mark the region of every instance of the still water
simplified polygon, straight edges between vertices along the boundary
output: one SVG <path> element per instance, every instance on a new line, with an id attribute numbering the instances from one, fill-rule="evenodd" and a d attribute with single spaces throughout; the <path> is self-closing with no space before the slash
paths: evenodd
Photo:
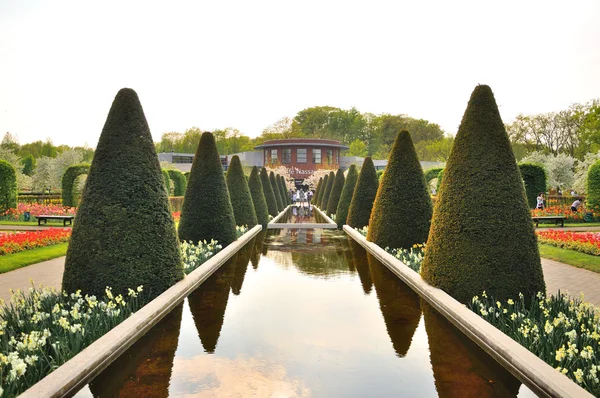
<path id="1" fill-rule="evenodd" d="M 81 397 L 165 397 L 169 396 L 276 397 L 514 397 L 534 396 L 531 392 L 438 314 L 388 270 L 340 231 L 284 229 L 261 233 L 162 321 L 77 395 Z"/>
<path id="2" fill-rule="evenodd" d="M 328 223 L 312 206 L 309 208 L 307 207 L 291 206 L 277 223 Z"/>

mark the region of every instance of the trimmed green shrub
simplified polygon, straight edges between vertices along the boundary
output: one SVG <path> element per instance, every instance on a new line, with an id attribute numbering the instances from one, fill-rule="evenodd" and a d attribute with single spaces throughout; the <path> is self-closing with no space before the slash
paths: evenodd
<path id="1" fill-rule="evenodd" d="M 326 213 L 330 216 L 335 214 L 343 188 L 345 182 L 345 178 L 342 170 L 338 169 L 336 173 L 333 185 L 330 193 L 329 198 L 326 209 Z"/>
<path id="2" fill-rule="evenodd" d="M 73 190 L 74 183 L 77 177 L 89 173 L 90 165 L 88 164 L 79 164 L 75 165 L 69 166 L 63 175 L 61 180 L 62 190 L 62 202 L 63 206 L 75 207 L 79 204 L 76 202 Z"/>
<path id="3" fill-rule="evenodd" d="M 165 186 L 168 196 L 170 196 L 171 188 L 171 183 L 168 171 L 164 169 L 162 169 L 161 172 L 162 172 Z"/>
<path id="4" fill-rule="evenodd" d="M 595 163 L 590 166 L 588 170 L 587 187 L 587 209 L 596 213 L 600 213 L 600 161 L 596 161 Z"/>
<path id="5" fill-rule="evenodd" d="M 238 156 L 234 155 L 231 159 L 229 167 L 227 171 L 226 178 L 227 185 L 234 213 L 235 221 L 236 225 L 242 226 L 246 225 L 249 229 L 253 227 L 258 223 L 257 218 L 249 188 L 244 175 L 241 163 Z"/>
<path id="6" fill-rule="evenodd" d="M 184 199 L 179 226 L 179 239 L 196 243 L 200 241 L 215 239 L 224 247 L 236 240 L 235 219 L 232 206 L 214 136 L 208 132 L 204 132 L 201 137 L 196 152 L 192 166 L 190 177 Z"/>
<path id="7" fill-rule="evenodd" d="M 321 203 L 320 209 L 324 212 L 326 213 L 327 206 L 329 199 L 334 183 L 335 179 L 335 175 L 333 171 L 331 171 L 328 176 L 327 184 L 322 198 Z"/>
<path id="8" fill-rule="evenodd" d="M 444 173 L 444 169 L 440 170 L 437 176 L 436 191 L 437 194 L 439 194 L 441 187 L 442 182 Z"/>
<path id="9" fill-rule="evenodd" d="M 177 237 L 160 166 L 148 125 L 137 95 L 132 89 L 121 89 L 115 98 L 102 131 L 89 172 L 78 211 L 66 257 L 62 285 L 64 291 L 71 292 L 81 289 L 84 293 L 103 297 L 106 286 L 112 287 L 114 294 L 127 294 L 127 288 L 143 285 L 150 298 L 155 297 L 183 278 L 183 267 L 178 246 Z"/>
<path id="10" fill-rule="evenodd" d="M 438 178 L 438 176 L 439 172 L 443 170 L 443 168 L 431 168 L 424 172 L 424 176 L 427 183 L 429 184 L 433 179 Z"/>
<path id="11" fill-rule="evenodd" d="M 432 214 L 432 205 L 426 181 L 410 135 L 408 131 L 403 130 L 398 135 L 390 153 L 385 173 L 380 183 L 374 203 L 370 218 L 367 239 L 383 248 L 388 247 L 392 249 L 400 248 L 409 249 L 415 244 L 421 244 L 427 241 Z"/>
<path id="12" fill-rule="evenodd" d="M 379 184 L 375 168 L 373 163 L 371 157 L 365 157 L 353 194 L 347 217 L 346 224 L 354 228 L 362 228 L 368 225 L 373 205 L 377 192 Z"/>
<path id="13" fill-rule="evenodd" d="M 262 225 L 263 229 L 267 228 L 269 214 L 267 205 L 261 180 L 258 169 L 255 165 L 251 171 L 248 183 L 249 189 L 257 218 L 257 222 Z"/>
<path id="14" fill-rule="evenodd" d="M 16 170 L 10 163 L 4 160 L 0 160 L 0 215 L 10 209 L 17 207 L 17 187 Z"/>
<path id="15" fill-rule="evenodd" d="M 284 209 L 287 205 L 286 195 L 282 192 L 282 188 L 280 175 L 275 175 L 275 180 L 277 187 L 278 192 L 282 202 L 283 207 Z"/>
<path id="16" fill-rule="evenodd" d="M 381 181 L 383 177 L 384 173 L 385 170 L 377 170 L 376 173 L 377 173 L 378 181 Z"/>
<path id="17" fill-rule="evenodd" d="M 330 174 L 328 174 L 323 177 L 323 182 L 320 193 L 319 194 L 319 198 L 317 203 L 317 207 L 322 208 L 322 204 L 324 196 L 325 191 L 328 183 L 329 175 Z"/>
<path id="18" fill-rule="evenodd" d="M 537 203 L 537 197 L 540 192 L 546 192 L 546 185 L 547 179 L 545 170 L 543 166 L 539 164 L 527 163 L 523 163 L 518 165 L 520 173 L 524 183 L 527 200 L 530 208 L 532 209 L 536 207 Z"/>
<path id="19" fill-rule="evenodd" d="M 279 178 L 279 182 L 282 198 L 283 203 L 285 207 L 291 204 L 291 200 L 287 190 L 286 188 L 285 179 L 284 177 L 280 175 Z"/>
<path id="20" fill-rule="evenodd" d="M 176 169 L 168 169 L 167 171 L 169 175 L 171 181 L 173 185 L 173 196 L 184 196 L 187 186 L 187 180 L 184 174 L 180 171 Z"/>
<path id="21" fill-rule="evenodd" d="M 323 183 L 323 177 L 321 177 L 318 182 L 314 195 L 313 200 L 313 205 L 315 205 L 318 203 L 322 189 Z"/>
<path id="22" fill-rule="evenodd" d="M 537 292 L 546 292 L 534 228 L 525 196 L 524 188 L 504 125 L 501 119 L 492 91 L 488 86 L 480 85 L 473 92 L 459 128 L 445 170 L 441 188 L 436 203 L 426 252 L 421 268 L 421 277 L 432 285 L 441 288 L 462 303 L 468 302 L 483 291 L 501 301 L 516 297 L 522 293 L 529 302 Z"/>
<path id="23" fill-rule="evenodd" d="M 191 172 L 185 172 L 184 175 L 186 177 L 186 181 L 189 181 L 190 173 Z"/>
<path id="24" fill-rule="evenodd" d="M 346 222 L 350 205 L 352 198 L 353 193 L 358 179 L 358 173 L 355 165 L 354 164 L 350 166 L 344 185 L 335 214 L 336 214 L 336 221 L 338 225 L 338 228 L 342 228 Z"/>
<path id="25" fill-rule="evenodd" d="M 283 202 L 281 196 L 280 190 L 277 183 L 274 172 L 271 171 L 269 176 L 269 180 L 273 189 L 276 202 L 278 211 L 279 212 L 283 211 L 284 207 Z"/>
<path id="26" fill-rule="evenodd" d="M 275 196 L 266 168 L 263 167 L 260 172 L 260 178 L 262 185 L 264 194 L 266 201 L 269 214 L 273 217 L 276 217 L 278 214 L 278 208 Z"/>

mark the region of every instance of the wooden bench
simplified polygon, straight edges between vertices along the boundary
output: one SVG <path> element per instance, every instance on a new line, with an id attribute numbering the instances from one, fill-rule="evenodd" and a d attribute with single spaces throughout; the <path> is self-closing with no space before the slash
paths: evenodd
<path id="1" fill-rule="evenodd" d="M 537 229 L 539 226 L 539 222 L 542 221 L 555 221 L 556 225 L 561 225 L 559 226 L 564 227 L 565 218 L 567 217 L 563 216 L 541 216 L 535 217 L 536 216 L 532 217 L 532 219 L 535 223 Z"/>
<path id="2" fill-rule="evenodd" d="M 74 218 L 74 216 L 50 215 L 38 215 L 36 217 L 38 221 L 38 226 L 42 226 L 42 221 L 44 221 L 44 225 L 46 225 L 48 220 L 62 220 L 63 222 L 63 226 L 71 225 Z"/>

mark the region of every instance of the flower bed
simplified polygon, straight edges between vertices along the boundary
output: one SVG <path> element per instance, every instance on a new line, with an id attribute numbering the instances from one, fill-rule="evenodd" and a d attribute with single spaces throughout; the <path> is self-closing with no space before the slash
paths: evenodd
<path id="1" fill-rule="evenodd" d="M 36 216 L 44 214 L 47 215 L 70 215 L 74 216 L 76 213 L 76 208 L 72 207 L 67 207 L 57 204 L 48 204 L 26 203 L 18 203 L 16 209 L 9 209 L 0 215 L 0 220 L 13 221 L 25 221 L 24 213 L 29 212 L 31 216 Z M 33 221 L 35 220 L 31 219 L 29 220 Z"/>
<path id="2" fill-rule="evenodd" d="M 600 255 L 600 233 L 586 232 L 577 232 L 556 230 L 543 231 L 537 231 L 538 241 L 541 243 L 563 248 L 573 250 L 592 255 Z"/>
<path id="3" fill-rule="evenodd" d="M 581 211 L 581 210 L 577 213 L 572 213 L 570 204 L 564 204 L 562 205 L 551 205 L 546 207 L 542 210 L 534 209 L 531 210 L 531 215 L 535 217 L 548 216 L 565 216 L 565 222 L 574 223 L 583 223 L 584 221 L 585 211 Z M 593 213 L 593 219 L 596 220 L 598 219 L 598 215 Z"/>
<path id="4" fill-rule="evenodd" d="M 146 300 L 142 294 L 143 289 L 140 285 L 136 290 L 130 289 L 126 298 L 121 295 L 113 296 L 110 287 L 106 289 L 105 296 L 99 300 L 94 296 L 83 296 L 78 292 L 69 295 L 49 288 L 30 288 L 27 295 L 19 291 L 13 295 L 9 304 L 0 308 L 0 394 L 15 396 L 24 391 L 55 369 L 67 361 L 104 334 L 127 318 L 144 305 Z"/>
<path id="5" fill-rule="evenodd" d="M 68 241 L 71 234 L 71 229 L 67 228 L 51 228 L 44 230 L 23 232 L 0 235 L 0 255 L 10 254 L 32 249 L 43 247 Z"/>
<path id="6" fill-rule="evenodd" d="M 600 367 L 600 310 L 592 305 L 583 301 L 583 296 L 578 299 L 572 299 L 559 292 L 557 296 L 546 297 L 539 292 L 536 300 L 526 307 L 522 294 L 517 300 L 508 299 L 506 303 L 495 301 L 493 297 L 488 297 L 483 291 L 482 298 L 476 296 L 469 305 L 470 309 L 543 360 L 596 396 L 600 396 L 600 383 L 599 379 Z"/>
<path id="7" fill-rule="evenodd" d="M 180 244 L 180 251 L 182 256 L 184 267 L 184 273 L 189 274 L 217 253 L 223 247 L 216 240 L 213 239 L 209 242 L 205 241 L 201 241 L 196 244 L 191 241 L 187 242 L 185 241 Z M 248 226 L 236 226 L 236 236 L 238 239 L 248 231 Z"/>
<path id="8" fill-rule="evenodd" d="M 392 255 L 413 270 L 418 273 L 420 272 L 420 266 L 423 260 L 426 248 L 426 243 L 416 244 L 411 248 L 409 249 L 403 249 L 399 248 L 391 249 L 387 246 L 384 250 Z M 354 228 L 361 234 L 366 237 L 368 232 L 368 227 L 363 227 L 362 229 Z"/>

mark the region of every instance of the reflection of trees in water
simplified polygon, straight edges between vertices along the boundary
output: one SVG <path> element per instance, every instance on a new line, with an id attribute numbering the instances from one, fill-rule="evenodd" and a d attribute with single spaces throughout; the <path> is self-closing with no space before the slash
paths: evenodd
<path id="1" fill-rule="evenodd" d="M 387 331 L 395 351 L 399 357 L 405 357 L 410 347 L 413 336 L 418 326 L 421 316 L 420 299 L 418 295 L 406 285 L 393 273 L 388 268 L 382 264 L 369 253 L 367 256 L 369 268 Z"/>
<path id="2" fill-rule="evenodd" d="M 372 281 L 369 268 L 367 257 L 367 253 L 365 249 L 358 243 L 352 239 L 350 239 L 350 244 L 351 254 L 353 259 L 353 263 L 356 268 L 364 292 L 367 296 L 371 292 L 372 286 Z"/>
<path id="3" fill-rule="evenodd" d="M 422 300 L 422 307 L 429 344 L 430 356 L 437 391 L 440 397 L 516 397 L 521 383 L 479 347 L 459 331 L 447 320 L 428 304 Z"/>
<path id="4" fill-rule="evenodd" d="M 202 344 L 206 352 L 213 353 L 216 347 L 224 319 L 225 312 L 229 295 L 229 291 L 235 271 L 235 258 L 226 263 L 192 293 L 188 297 L 188 301 L 193 318 Z"/>
<path id="5" fill-rule="evenodd" d="M 94 379 L 89 385 L 90 390 L 95 397 L 167 397 L 175 353 L 177 348 L 182 314 L 182 304 L 180 304 L 107 368 Z"/>
<path id="6" fill-rule="evenodd" d="M 251 239 L 245 246 L 239 250 L 235 256 L 234 265 L 234 274 L 233 279 L 231 285 L 231 290 L 233 294 L 238 295 L 240 294 L 250 258 L 254 249 L 255 244 L 255 240 Z"/>
<path id="7" fill-rule="evenodd" d="M 253 268 L 257 269 L 261 254 L 263 250 L 264 245 L 264 241 L 267 231 L 263 230 L 256 235 L 254 239 L 254 243 L 253 248 L 251 252 L 250 260 Z"/>

